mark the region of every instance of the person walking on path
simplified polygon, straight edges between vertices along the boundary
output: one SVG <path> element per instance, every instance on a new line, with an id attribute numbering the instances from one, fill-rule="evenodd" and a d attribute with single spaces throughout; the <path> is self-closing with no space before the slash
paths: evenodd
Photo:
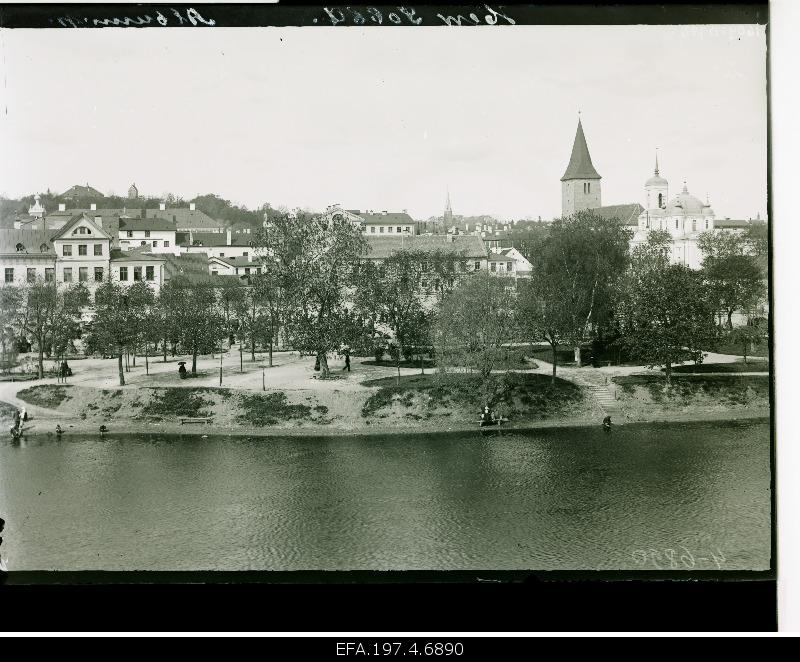
<path id="1" fill-rule="evenodd" d="M 351 371 L 351 363 L 349 351 L 345 351 L 345 364 L 343 368 L 343 372 L 345 370 L 349 372 Z"/>

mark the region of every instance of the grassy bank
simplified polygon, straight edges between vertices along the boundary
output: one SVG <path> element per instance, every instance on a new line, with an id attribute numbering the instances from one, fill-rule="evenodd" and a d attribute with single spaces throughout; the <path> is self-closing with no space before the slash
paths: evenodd
<path id="1" fill-rule="evenodd" d="M 692 373 L 696 374 L 713 373 L 740 373 L 765 372 L 769 370 L 769 361 L 762 359 L 755 359 L 746 363 L 742 362 L 722 363 L 704 363 L 697 365 L 689 364 L 678 366 L 672 368 L 672 373 Z"/>
<path id="2" fill-rule="evenodd" d="M 399 385 L 394 377 L 366 381 L 364 384 L 376 388 L 375 392 L 367 398 L 361 410 L 361 416 L 367 423 L 376 419 L 388 419 L 412 421 L 426 421 L 436 418 L 449 418 L 454 421 L 477 421 L 481 408 L 484 404 L 480 379 L 476 375 L 449 374 L 445 375 L 412 375 L 401 377 Z M 497 376 L 493 395 L 489 397 L 491 407 L 504 416 L 516 421 L 591 415 L 592 403 L 586 399 L 583 390 L 577 384 L 558 378 L 554 386 L 547 375 L 510 372 Z"/>
<path id="3" fill-rule="evenodd" d="M 669 387 L 662 375 L 635 375 L 614 377 L 612 381 L 615 387 L 619 404 L 630 420 L 651 420 L 655 417 L 668 414 L 696 414 L 728 412 L 732 414 L 769 415 L 769 395 L 770 381 L 768 376 L 743 374 L 725 376 L 701 375 L 675 375 Z"/>

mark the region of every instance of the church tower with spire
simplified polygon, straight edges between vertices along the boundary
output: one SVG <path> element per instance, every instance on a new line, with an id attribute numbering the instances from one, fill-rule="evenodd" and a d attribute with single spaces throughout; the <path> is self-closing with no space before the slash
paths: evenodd
<path id="1" fill-rule="evenodd" d="M 562 216 L 569 216 L 578 211 L 601 207 L 601 177 L 593 166 L 586 141 L 580 117 L 569 163 L 565 172 L 561 179 L 562 185 Z"/>
<path id="2" fill-rule="evenodd" d="M 453 222 L 453 215 L 449 193 L 449 189 L 448 188 L 446 199 L 446 207 L 444 212 L 443 221 L 445 227 L 445 231 L 452 226 Z"/>
<path id="3" fill-rule="evenodd" d="M 651 211 L 659 210 L 666 207 L 668 199 L 668 181 L 659 174 L 658 155 L 656 152 L 654 175 L 647 180 L 645 184 L 646 210 Z"/>

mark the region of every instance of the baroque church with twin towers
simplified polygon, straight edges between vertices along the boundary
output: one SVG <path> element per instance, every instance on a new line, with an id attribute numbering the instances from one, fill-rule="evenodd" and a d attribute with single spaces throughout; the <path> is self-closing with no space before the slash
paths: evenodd
<path id="1" fill-rule="evenodd" d="M 653 175 L 647 179 L 644 185 L 644 205 L 637 203 L 603 206 L 601 195 L 601 176 L 593 165 L 582 125 L 579 119 L 569 163 L 561 179 L 562 199 L 562 216 L 568 216 L 578 211 L 589 210 L 604 218 L 616 218 L 633 230 L 632 246 L 645 242 L 651 230 L 665 230 L 672 236 L 671 262 L 698 269 L 702 266 L 703 256 L 698 245 L 698 239 L 701 233 L 714 230 L 742 232 L 752 223 L 762 223 L 761 219 L 745 220 L 717 219 L 708 199 L 704 202 L 690 193 L 685 182 L 680 193 L 670 198 L 668 180 L 660 175 L 657 155 Z"/>

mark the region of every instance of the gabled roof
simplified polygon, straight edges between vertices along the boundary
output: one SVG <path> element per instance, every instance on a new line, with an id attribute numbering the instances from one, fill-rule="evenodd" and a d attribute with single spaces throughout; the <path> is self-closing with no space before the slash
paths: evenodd
<path id="1" fill-rule="evenodd" d="M 610 220 L 616 218 L 624 225 L 634 226 L 638 225 L 638 217 L 645 209 L 638 203 L 627 203 L 629 204 L 613 205 L 600 207 L 587 210 L 589 212 L 602 218 Z"/>
<path id="2" fill-rule="evenodd" d="M 211 261 L 219 261 L 233 267 L 250 267 L 255 268 L 262 266 L 257 262 L 251 262 L 248 257 L 243 256 L 241 257 L 218 257 L 214 256 L 208 259 Z"/>
<path id="3" fill-rule="evenodd" d="M 586 141 L 581 122 L 579 119 L 575 138 L 569 163 L 561 181 L 576 179 L 601 179 L 601 177 L 597 172 L 593 166 Z"/>
<path id="4" fill-rule="evenodd" d="M 98 233 L 101 238 L 114 239 L 104 228 L 99 225 L 86 213 L 82 213 L 76 215 L 72 218 L 52 236 L 52 240 L 66 238 L 69 234 L 70 230 L 82 221 L 86 223 Z"/>
<path id="5" fill-rule="evenodd" d="M 0 229 L 0 254 L 6 255 L 9 254 L 25 254 L 33 256 L 39 256 L 43 255 L 54 259 L 56 255 L 51 240 L 51 232 L 39 230 L 7 229 Z M 17 251 L 17 244 L 21 244 L 25 248 L 21 251 Z M 43 246 L 46 246 L 46 250 L 41 250 Z"/>
<path id="6" fill-rule="evenodd" d="M 86 186 L 79 185 L 75 185 L 60 195 L 63 197 L 68 196 L 98 197 L 105 197 L 101 192 L 87 184 Z"/>
<path id="7" fill-rule="evenodd" d="M 467 258 L 486 258 L 487 250 L 481 237 L 470 235 L 419 235 L 378 237 L 366 234 L 365 238 L 368 248 L 369 249 L 363 256 L 370 259 L 384 259 L 401 250 L 428 251 L 439 251 L 450 253 L 460 254 Z"/>

